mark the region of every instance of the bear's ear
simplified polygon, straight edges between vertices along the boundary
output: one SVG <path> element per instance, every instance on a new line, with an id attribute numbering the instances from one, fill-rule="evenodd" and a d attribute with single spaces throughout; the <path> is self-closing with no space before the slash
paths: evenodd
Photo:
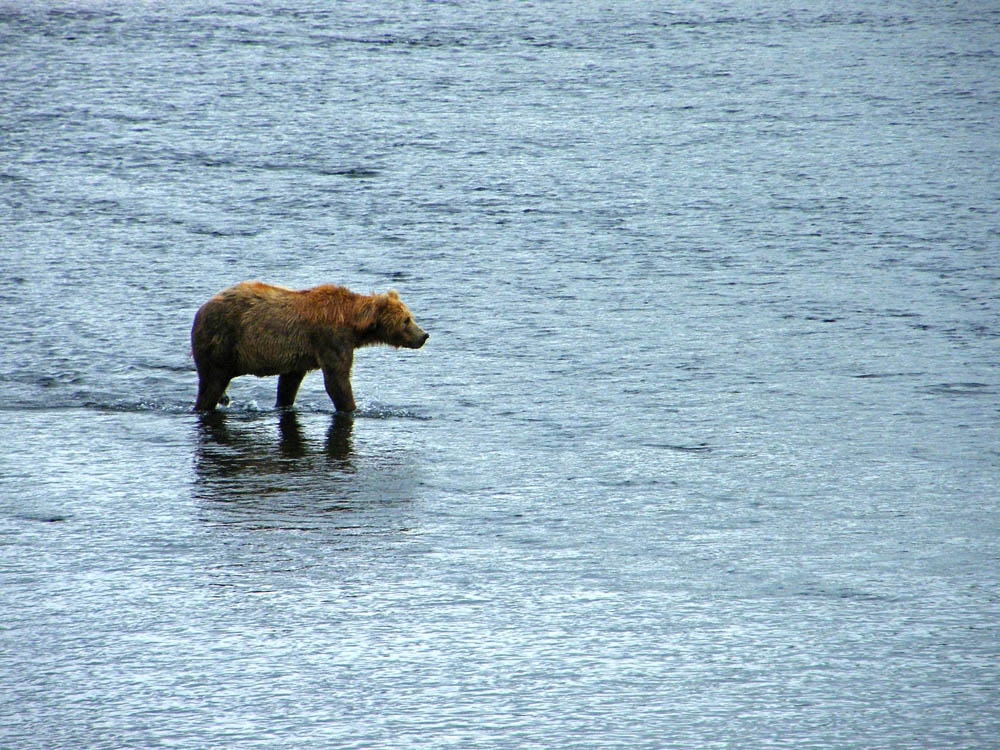
<path id="1" fill-rule="evenodd" d="M 399 300 L 399 296 L 396 290 L 390 288 L 385 294 L 386 297 L 393 300 Z"/>

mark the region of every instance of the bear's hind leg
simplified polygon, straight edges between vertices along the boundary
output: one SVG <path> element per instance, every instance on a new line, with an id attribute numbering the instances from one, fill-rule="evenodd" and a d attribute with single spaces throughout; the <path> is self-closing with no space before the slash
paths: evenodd
<path id="1" fill-rule="evenodd" d="M 229 403 L 225 392 L 232 377 L 214 374 L 200 374 L 198 394 L 194 408 L 197 411 L 213 411 L 220 402 Z"/>
<path id="2" fill-rule="evenodd" d="M 288 372 L 280 375 L 278 381 L 276 407 L 289 407 L 293 405 L 300 385 L 306 373 L 304 371 Z"/>

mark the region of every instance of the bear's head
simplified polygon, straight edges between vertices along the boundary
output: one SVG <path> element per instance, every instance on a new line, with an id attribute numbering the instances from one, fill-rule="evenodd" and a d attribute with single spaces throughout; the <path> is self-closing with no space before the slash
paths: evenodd
<path id="1" fill-rule="evenodd" d="M 430 336 L 414 322 L 411 312 L 400 300 L 398 294 L 394 289 L 374 296 L 374 323 L 372 329 L 372 337 L 375 341 L 393 346 L 419 349 Z"/>

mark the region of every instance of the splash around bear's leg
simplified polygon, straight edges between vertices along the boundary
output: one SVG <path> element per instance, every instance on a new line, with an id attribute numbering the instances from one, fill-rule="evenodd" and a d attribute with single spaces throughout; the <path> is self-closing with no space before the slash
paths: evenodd
<path id="1" fill-rule="evenodd" d="M 215 373 L 204 374 L 199 371 L 199 388 L 194 410 L 199 411 L 210 411 L 220 404 L 225 405 L 229 404 L 229 398 L 225 393 L 231 378 L 226 376 Z"/>

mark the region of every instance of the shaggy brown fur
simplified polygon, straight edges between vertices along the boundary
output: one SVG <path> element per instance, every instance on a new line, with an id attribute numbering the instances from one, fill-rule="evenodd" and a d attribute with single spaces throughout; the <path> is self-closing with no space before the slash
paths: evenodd
<path id="1" fill-rule="evenodd" d="M 214 295 L 196 313 L 191 335 L 192 349 L 199 377 L 199 388 L 195 410 L 212 411 L 223 398 L 231 378 L 243 375 L 279 376 L 276 406 L 292 406 L 302 380 L 308 370 L 323 369 L 326 390 L 338 411 L 352 412 L 356 407 L 350 381 L 354 348 L 382 343 L 397 347 L 420 348 L 429 337 L 415 322 L 395 291 L 370 295 L 356 294 L 341 286 L 325 285 L 297 291 L 256 281 L 241 282 Z"/>

